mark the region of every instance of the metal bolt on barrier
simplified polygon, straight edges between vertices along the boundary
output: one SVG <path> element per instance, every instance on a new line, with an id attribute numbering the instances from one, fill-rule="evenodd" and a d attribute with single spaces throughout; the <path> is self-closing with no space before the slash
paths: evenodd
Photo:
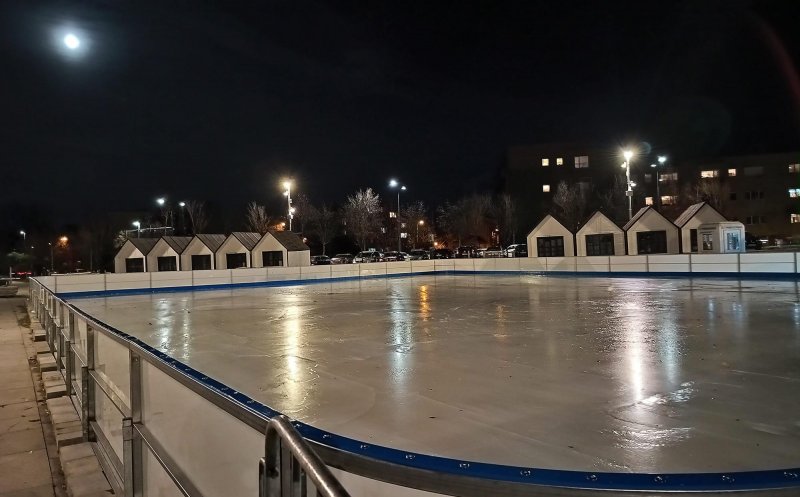
<path id="1" fill-rule="evenodd" d="M 470 467 L 470 464 L 465 462 L 461 462 L 463 463 L 459 463 L 459 468 L 464 469 L 466 469 Z"/>
<path id="2" fill-rule="evenodd" d="M 360 447 L 360 449 L 365 450 L 369 448 L 369 445 L 367 444 L 361 444 Z"/>
<path id="3" fill-rule="evenodd" d="M 415 457 L 415 455 L 413 454 L 406 454 L 405 457 L 405 459 L 409 460 L 413 460 Z"/>
<path id="4" fill-rule="evenodd" d="M 656 475 L 653 479 L 655 483 L 661 484 L 665 482 L 666 480 L 666 478 L 664 476 L 660 475 Z"/>
<path id="5" fill-rule="evenodd" d="M 597 475 L 593 474 L 590 474 L 586 476 L 586 479 L 593 482 L 596 482 L 598 478 Z"/>
<path id="6" fill-rule="evenodd" d="M 533 471 L 525 469 L 527 470 L 522 470 L 520 471 L 520 475 L 524 477 L 530 477 L 532 474 L 532 472 Z"/>
<path id="7" fill-rule="evenodd" d="M 731 484 L 734 483 L 735 479 L 731 476 L 727 475 L 723 475 L 721 479 L 722 479 L 723 482 Z"/>

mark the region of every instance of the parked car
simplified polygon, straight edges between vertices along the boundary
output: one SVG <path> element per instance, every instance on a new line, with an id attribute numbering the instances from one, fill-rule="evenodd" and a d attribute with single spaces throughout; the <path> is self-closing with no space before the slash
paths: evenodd
<path id="1" fill-rule="evenodd" d="M 329 265 L 332 263 L 330 257 L 326 255 L 317 255 L 311 257 L 311 265 Z"/>
<path id="2" fill-rule="evenodd" d="M 507 248 L 506 253 L 507 257 L 528 257 L 527 244 L 512 244 Z"/>
<path id="3" fill-rule="evenodd" d="M 484 258 L 485 256 L 486 248 L 477 248 L 475 252 L 475 256 L 478 258 Z"/>
<path id="4" fill-rule="evenodd" d="M 394 262 L 402 259 L 399 252 L 394 251 L 384 252 L 384 260 L 387 262 Z"/>
<path id="5" fill-rule="evenodd" d="M 450 249 L 446 249 L 442 248 L 443 249 L 437 249 L 433 250 L 430 254 L 430 259 L 449 259 L 454 258 L 453 253 Z"/>
<path id="6" fill-rule="evenodd" d="M 464 245 L 466 246 L 461 246 L 456 249 L 455 254 L 455 258 L 473 258 L 477 256 L 477 252 L 478 248 L 476 246 L 468 245 Z"/>
<path id="7" fill-rule="evenodd" d="M 505 250 L 500 246 L 490 246 L 485 250 L 484 257 L 489 258 L 497 258 L 505 256 Z"/>
<path id="8" fill-rule="evenodd" d="M 410 260 L 427 260 L 431 258 L 429 251 L 424 249 L 413 249 L 409 252 Z"/>
<path id="9" fill-rule="evenodd" d="M 353 259 L 353 263 L 360 263 L 383 262 L 384 260 L 384 254 L 376 251 L 362 251 L 357 254 Z"/>
<path id="10" fill-rule="evenodd" d="M 353 262 L 354 255 L 347 253 L 338 254 L 334 255 L 331 259 L 331 264 L 348 264 Z"/>
<path id="11" fill-rule="evenodd" d="M 745 237 L 746 250 L 761 250 L 763 246 L 763 242 L 759 238 L 755 236 L 750 233 L 746 232 Z"/>

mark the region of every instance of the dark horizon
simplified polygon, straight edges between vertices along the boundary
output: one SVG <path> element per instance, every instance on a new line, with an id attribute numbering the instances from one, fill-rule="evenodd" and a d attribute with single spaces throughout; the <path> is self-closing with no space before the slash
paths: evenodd
<path id="1" fill-rule="evenodd" d="M 468 192 L 494 189 L 509 146 L 554 142 L 587 143 L 609 149 L 646 142 L 676 158 L 795 151 L 800 134 L 800 86 L 796 69 L 800 43 L 795 24 L 800 9 L 795 2 L 714 1 L 585 3 L 580 2 L 418 3 L 400 6 L 394 3 L 308 2 L 198 6 L 189 10 L 155 4 L 117 5 L 99 1 L 70 5 L 66 2 L 8 2 L 3 5 L 2 59 L 7 70 L 2 138 L 5 203 L 51 211 L 57 224 L 77 223 L 96 212 L 150 210 L 155 197 L 207 200 L 228 214 L 254 199 L 278 213 L 282 203 L 280 179 L 291 176 L 313 202 L 338 203 L 359 188 L 373 187 L 383 198 L 389 177 L 397 177 L 409 187 L 408 200 L 424 200 L 430 207 Z M 82 33 L 88 47 L 82 57 L 72 59 L 57 50 L 54 35 L 67 27 Z"/>

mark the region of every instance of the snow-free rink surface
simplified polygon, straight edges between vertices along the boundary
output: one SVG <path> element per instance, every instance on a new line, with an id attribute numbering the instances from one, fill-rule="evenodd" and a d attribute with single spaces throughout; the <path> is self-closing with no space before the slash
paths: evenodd
<path id="1" fill-rule="evenodd" d="M 273 408 L 316 427 L 371 443 L 452 458 L 523 466 L 596 471 L 693 472 L 774 469 L 800 466 L 800 295 L 797 283 L 727 280 L 448 275 L 324 283 L 298 286 L 237 289 L 83 299 L 73 301 L 80 309 Z"/>

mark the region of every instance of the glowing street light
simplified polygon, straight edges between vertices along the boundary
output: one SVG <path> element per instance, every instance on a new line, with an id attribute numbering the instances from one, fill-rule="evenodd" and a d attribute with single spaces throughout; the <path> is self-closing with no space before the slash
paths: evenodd
<path id="1" fill-rule="evenodd" d="M 415 240 L 414 244 L 414 248 L 416 248 L 416 243 L 418 243 L 419 229 L 419 227 L 424 225 L 425 223 L 425 221 L 424 220 L 420 220 L 417 222 Z"/>
<path id="2" fill-rule="evenodd" d="M 622 152 L 625 159 L 625 163 L 621 166 L 626 169 L 626 180 L 627 188 L 626 195 L 628 198 L 628 208 L 629 220 L 632 219 L 632 197 L 633 193 L 632 189 L 633 185 L 631 181 L 630 174 L 630 161 L 633 156 L 633 152 L 630 150 L 626 150 Z"/>
<path id="3" fill-rule="evenodd" d="M 26 239 L 26 231 L 22 230 L 20 230 L 19 233 L 23 238 L 23 241 L 27 240 Z"/>
<path id="4" fill-rule="evenodd" d="M 186 206 L 186 203 L 182 201 L 180 203 L 179 201 L 179 206 L 183 208 L 184 207 Z"/>
<path id="5" fill-rule="evenodd" d="M 137 230 L 137 239 L 140 235 L 141 227 L 141 225 L 140 221 L 136 220 L 137 221 L 133 221 L 132 224 Z"/>
<path id="6" fill-rule="evenodd" d="M 389 187 L 393 189 L 399 187 L 397 193 L 397 213 L 396 217 L 397 221 L 398 237 L 398 252 L 401 252 L 401 248 L 402 238 L 400 222 L 400 195 L 401 191 L 406 191 L 406 186 L 402 185 L 402 187 L 396 179 L 390 179 L 389 183 Z"/>
<path id="7" fill-rule="evenodd" d="M 166 199 L 162 197 L 161 198 L 157 198 L 156 201 L 157 204 L 162 207 L 165 205 Z"/>
<path id="8" fill-rule="evenodd" d="M 655 178 L 657 191 L 655 205 L 660 208 L 660 174 L 657 167 L 664 165 L 667 159 L 667 156 L 658 156 L 657 160 L 658 164 L 654 163 L 650 166 L 656 170 Z"/>
<path id="9" fill-rule="evenodd" d="M 283 186 L 286 190 L 283 194 L 287 199 L 287 207 L 289 226 L 289 231 L 292 232 L 292 224 L 294 209 L 292 206 L 291 194 L 291 190 L 292 184 L 291 180 L 286 180 L 283 182 Z"/>

